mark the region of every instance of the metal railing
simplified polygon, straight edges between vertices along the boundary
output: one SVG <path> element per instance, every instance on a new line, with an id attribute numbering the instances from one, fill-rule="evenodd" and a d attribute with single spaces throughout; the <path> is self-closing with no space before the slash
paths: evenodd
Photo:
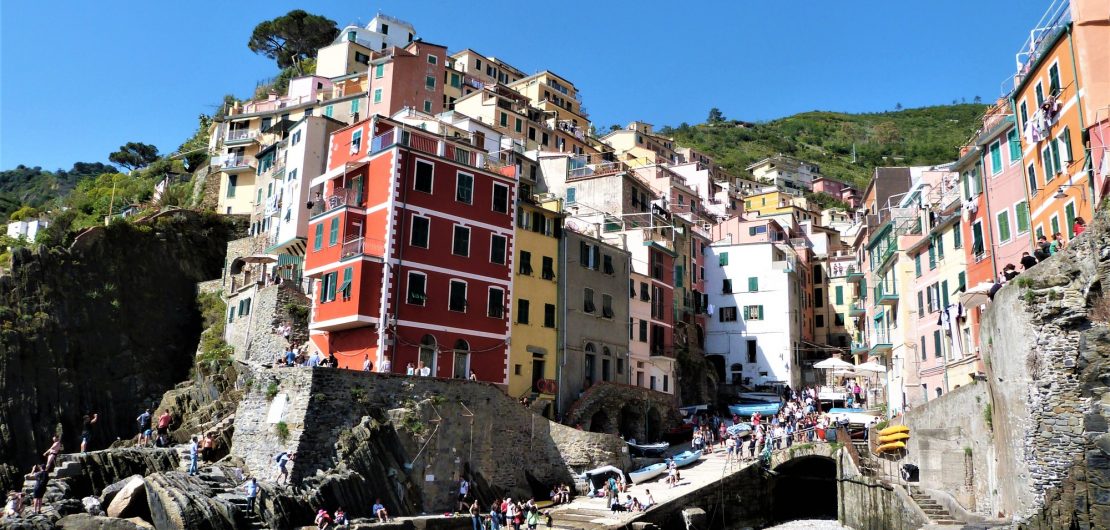
<path id="1" fill-rule="evenodd" d="M 342 259 L 363 255 L 379 256 L 384 256 L 384 251 L 385 245 L 383 241 L 375 239 L 361 237 L 356 235 L 352 235 L 345 238 L 341 248 L 340 257 Z"/>
<path id="2" fill-rule="evenodd" d="M 224 169 L 233 168 L 253 167 L 249 161 L 250 157 L 242 156 L 226 156 L 220 160 Z"/>
<path id="3" fill-rule="evenodd" d="M 258 134 L 258 130 L 246 129 L 232 129 L 234 130 L 229 130 L 226 136 L 226 141 L 230 141 L 247 140 L 255 138 Z"/>

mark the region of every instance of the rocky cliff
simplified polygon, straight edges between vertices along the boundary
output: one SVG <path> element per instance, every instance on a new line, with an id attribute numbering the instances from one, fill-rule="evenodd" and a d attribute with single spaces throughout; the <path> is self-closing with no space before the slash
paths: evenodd
<path id="1" fill-rule="evenodd" d="M 189 376 L 202 324 L 196 304 L 196 282 L 220 276 L 227 241 L 238 231 L 216 216 L 175 210 L 135 224 L 118 222 L 81 233 L 70 248 L 44 248 L 34 253 L 21 249 L 14 254 L 11 274 L 0 278 L 0 396 L 0 487 L 16 485 L 16 477 L 40 459 L 53 434 L 60 433 L 67 452 L 79 450 L 83 414 L 89 410 L 100 414 L 90 448 L 103 448 L 116 439 L 135 435 L 135 418 L 142 409 L 158 402 L 164 392 Z"/>

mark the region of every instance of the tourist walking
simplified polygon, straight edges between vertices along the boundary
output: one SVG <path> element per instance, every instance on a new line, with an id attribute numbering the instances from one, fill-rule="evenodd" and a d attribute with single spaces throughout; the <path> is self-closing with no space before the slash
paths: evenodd
<path id="1" fill-rule="evenodd" d="M 149 432 L 151 427 L 151 421 L 152 417 L 150 409 L 146 408 L 136 419 L 139 433 L 139 440 L 141 445 L 149 436 Z"/>
<path id="2" fill-rule="evenodd" d="M 467 510 L 469 505 L 468 501 L 469 487 L 469 483 L 464 477 L 460 477 L 458 488 L 458 498 L 457 511 L 464 514 Z"/>
<path id="3" fill-rule="evenodd" d="M 472 530 L 483 530 L 481 511 L 478 501 L 475 499 L 468 508 L 472 523 Z"/>
<path id="4" fill-rule="evenodd" d="M 277 484 L 281 484 L 283 479 L 285 480 L 285 484 L 289 485 L 290 481 L 290 477 L 288 469 L 288 464 L 295 459 L 295 452 L 280 452 L 275 458 L 279 471 L 279 475 L 276 481 Z"/>
<path id="5" fill-rule="evenodd" d="M 495 499 L 491 505 L 489 511 L 490 524 L 489 526 L 490 530 L 499 530 L 503 521 L 503 515 L 500 510 L 501 506 L 499 500 Z"/>
<path id="6" fill-rule="evenodd" d="M 373 364 L 370 359 L 368 355 L 365 355 L 362 370 L 365 372 L 373 372 Z"/>
<path id="7" fill-rule="evenodd" d="M 391 373 L 391 360 L 387 357 L 383 357 L 381 363 L 378 370 L 382 373 Z"/>
<path id="8" fill-rule="evenodd" d="M 188 472 L 189 476 L 194 476 L 198 474 L 199 444 L 196 436 L 192 436 L 190 442 L 189 452 L 190 462 Z"/>
<path id="9" fill-rule="evenodd" d="M 246 482 L 244 486 L 247 498 L 247 512 L 253 512 L 256 499 L 258 494 L 259 488 L 256 478 L 252 477 L 249 481 Z"/>

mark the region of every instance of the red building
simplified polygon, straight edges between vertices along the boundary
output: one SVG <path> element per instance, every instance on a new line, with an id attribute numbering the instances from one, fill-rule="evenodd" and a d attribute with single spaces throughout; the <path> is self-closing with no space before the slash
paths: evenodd
<path id="1" fill-rule="evenodd" d="M 423 361 L 437 377 L 467 377 L 472 370 L 480 380 L 506 384 L 513 247 L 513 206 L 516 194 L 516 179 L 488 169 L 487 154 L 471 145 L 466 138 L 442 138 L 390 119 L 378 116 L 336 131 L 331 137 L 327 172 L 312 181 L 308 247 L 305 260 L 306 275 L 317 280 L 310 329 L 312 342 L 324 355 L 334 354 L 342 367 L 360 368 L 367 354 L 377 367 L 388 358 L 394 372 L 404 373 L 408 364 Z"/>

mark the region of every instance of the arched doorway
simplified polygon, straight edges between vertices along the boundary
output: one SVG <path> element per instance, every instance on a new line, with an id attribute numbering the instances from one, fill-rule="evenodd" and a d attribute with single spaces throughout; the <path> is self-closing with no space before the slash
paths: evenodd
<path id="1" fill-rule="evenodd" d="M 726 363 L 724 356 L 720 355 L 706 355 L 706 359 L 710 362 L 716 372 L 718 381 L 724 383 L 728 382 L 725 371 Z"/>
<path id="2" fill-rule="evenodd" d="M 772 515 L 776 523 L 800 519 L 837 519 L 837 500 L 836 461 L 825 456 L 811 455 L 789 460 L 776 467 L 772 487 Z M 798 502 L 798 492 L 805 492 L 806 502 Z"/>
<path id="3" fill-rule="evenodd" d="M 422 337 L 419 350 L 417 370 L 417 375 L 420 375 L 419 371 L 421 367 L 420 362 L 425 367 L 429 368 L 431 376 L 437 376 L 436 368 L 437 348 L 437 342 L 434 336 L 427 334 Z"/>
<path id="4" fill-rule="evenodd" d="M 591 432 L 606 433 L 611 432 L 610 420 L 607 414 L 604 410 L 599 410 L 591 416 L 589 431 Z"/>
<path id="5" fill-rule="evenodd" d="M 620 410 L 619 423 L 619 433 L 627 439 L 635 439 L 640 440 L 645 439 L 644 426 L 643 404 L 634 402 L 625 404 Z"/>
<path id="6" fill-rule="evenodd" d="M 700 325 L 695 325 L 696 333 L 696 338 L 698 347 L 704 350 L 705 346 L 705 339 L 704 328 Z"/>
<path id="7" fill-rule="evenodd" d="M 661 440 L 661 431 L 662 417 L 659 411 L 654 407 L 650 407 L 647 412 L 647 418 L 645 432 L 645 439 L 649 442 L 655 442 Z"/>
<path id="8" fill-rule="evenodd" d="M 453 373 L 453 377 L 459 379 L 464 379 L 468 378 L 470 371 L 470 349 L 469 344 L 464 340 L 460 339 L 456 341 L 454 348 Z"/>

